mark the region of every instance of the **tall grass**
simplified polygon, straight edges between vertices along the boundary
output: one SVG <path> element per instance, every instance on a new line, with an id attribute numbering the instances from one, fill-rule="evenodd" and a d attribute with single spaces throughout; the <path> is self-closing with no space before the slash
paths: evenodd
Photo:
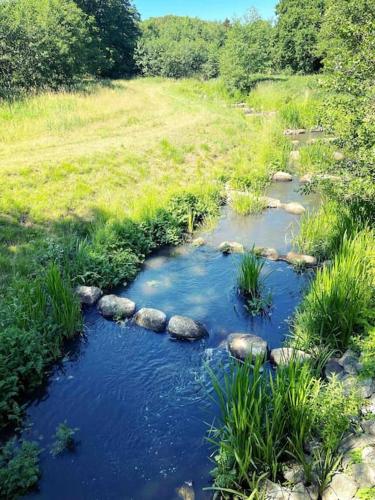
<path id="1" fill-rule="evenodd" d="M 242 193 L 238 194 L 233 194 L 231 201 L 231 206 L 235 212 L 241 215 L 246 215 L 258 213 L 262 211 L 266 206 L 265 202 L 260 197 L 255 194 L 251 193 Z"/>
<path id="2" fill-rule="evenodd" d="M 251 300 L 254 300 L 260 297 L 262 283 L 261 274 L 265 264 L 265 261 L 260 258 L 253 252 L 249 252 L 243 256 L 240 266 L 238 276 L 238 284 L 240 292 L 247 298 Z"/>
<path id="3" fill-rule="evenodd" d="M 306 212 L 302 217 L 301 223 L 298 234 L 294 239 L 294 243 L 302 253 L 313 255 L 320 261 L 332 258 L 340 247 L 343 238 L 345 234 L 349 236 L 353 234 L 357 225 L 351 216 L 348 209 L 335 201 L 329 201 L 325 200 L 318 212 Z"/>
<path id="4" fill-rule="evenodd" d="M 369 230 L 364 230 L 353 237 L 344 236 L 340 248 L 331 265 L 319 270 L 316 277 L 296 314 L 294 328 L 294 344 L 305 349 L 326 346 L 342 351 L 346 349 L 355 335 L 362 333 L 374 315 L 373 309 L 374 303 L 374 242 L 374 233 Z"/>

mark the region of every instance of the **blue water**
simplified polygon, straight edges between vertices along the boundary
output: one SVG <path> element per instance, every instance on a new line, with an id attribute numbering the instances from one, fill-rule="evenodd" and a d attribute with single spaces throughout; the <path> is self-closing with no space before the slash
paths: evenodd
<path id="1" fill-rule="evenodd" d="M 29 405 L 24 437 L 38 441 L 44 450 L 41 456 L 42 476 L 36 498 L 57 500 L 80 499 L 177 499 L 176 488 L 186 481 L 193 481 L 197 500 L 211 497 L 201 489 L 210 485 L 211 449 L 205 438 L 216 411 L 208 396 L 211 390 L 206 364 L 217 370 L 229 359 L 224 345 L 228 334 L 235 332 L 251 332 L 267 340 L 271 348 L 280 346 L 289 329 L 288 322 L 310 278 L 309 273 L 298 274 L 284 262 L 267 262 L 265 268 L 266 288 L 272 295 L 272 307 L 269 316 L 252 318 L 246 311 L 236 289 L 236 276 L 240 255 L 223 256 L 215 249 L 222 240 L 236 240 L 243 243 L 276 247 L 281 252 L 289 251 L 291 232 L 298 232 L 298 218 L 281 210 L 270 209 L 257 216 L 240 217 L 225 208 L 216 228 L 205 234 L 207 245 L 200 248 L 185 245 L 176 249 L 166 249 L 152 256 L 132 284 L 117 291 L 120 295 L 133 299 L 139 308 L 144 306 L 160 308 L 169 315 L 178 314 L 186 315 L 202 322 L 209 331 L 209 337 L 198 342 L 188 343 L 171 340 L 167 333 L 159 334 L 144 330 L 130 321 L 120 324 L 103 319 L 93 307 L 85 310 L 85 335 L 70 346 L 70 350 L 61 364 L 54 369 L 48 384 Z M 56 426 L 65 420 L 72 427 L 78 427 L 76 452 L 65 453 L 55 458 L 49 452 Z M 285 201 L 298 201 L 302 197 L 295 191 L 296 183 L 276 184 L 269 194 Z M 312 198 L 303 200 L 305 204 L 315 204 Z"/>

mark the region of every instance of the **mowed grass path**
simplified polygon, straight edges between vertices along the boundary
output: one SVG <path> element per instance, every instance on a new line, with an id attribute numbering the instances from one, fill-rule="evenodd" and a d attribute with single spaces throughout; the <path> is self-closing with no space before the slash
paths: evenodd
<path id="1" fill-rule="evenodd" d="M 228 108 L 228 102 L 218 97 L 213 84 L 204 85 L 194 81 L 177 82 L 152 79 L 113 82 L 110 86 L 93 89 L 91 93 L 61 94 L 47 94 L 10 106 L 0 106 L 0 152 L 1 212 L 14 213 L 41 222 L 74 212 L 82 216 L 87 215 L 93 207 L 118 213 L 131 206 L 133 200 L 150 188 L 157 192 L 199 181 L 204 182 L 214 176 L 211 166 L 224 158 L 247 137 L 249 126 L 239 112 Z"/>

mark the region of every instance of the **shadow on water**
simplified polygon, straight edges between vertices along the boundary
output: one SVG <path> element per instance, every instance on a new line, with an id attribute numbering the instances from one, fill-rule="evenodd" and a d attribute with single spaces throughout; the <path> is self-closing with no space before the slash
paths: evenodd
<path id="1" fill-rule="evenodd" d="M 257 216 L 239 217 L 225 207 L 216 229 L 206 234 L 207 246 L 197 248 L 188 245 L 160 251 L 147 260 L 136 280 L 126 288 L 119 289 L 118 293 L 135 301 L 138 308 L 145 306 L 163 309 L 169 316 L 173 314 L 187 315 L 204 323 L 209 332 L 209 337 L 196 343 L 183 343 L 171 340 L 166 333 L 158 334 L 139 328 L 129 321 L 119 324 L 104 320 L 93 307 L 85 310 L 85 339 L 73 347 L 60 366 L 56 367 L 44 392 L 28 406 L 28 426 L 24 433 L 25 438 L 37 440 L 45 450 L 42 455 L 43 476 L 36 497 L 47 499 L 173 499 L 177 497 L 176 488 L 186 481 L 193 480 L 197 499 L 210 498 L 202 489 L 210 483 L 210 448 L 205 439 L 209 424 L 214 419 L 214 411 L 208 397 L 210 386 L 205 363 L 217 368 L 229 360 L 224 345 L 229 332 L 251 332 L 267 340 L 271 348 L 280 346 L 288 331 L 288 322 L 309 280 L 309 273 L 298 274 L 284 262 L 266 262 L 265 273 L 269 274 L 266 285 L 272 295 L 271 316 L 250 317 L 236 291 L 236 278 L 240 255 L 223 256 L 215 249 L 222 240 L 235 240 L 247 245 L 273 246 L 282 253 L 290 249 L 290 232 L 298 230 L 298 218 L 279 209 L 270 209 Z M 49 452 L 56 426 L 66 419 L 70 426 L 79 428 L 79 444 L 75 453 L 69 453 L 53 458 Z M 269 194 L 284 201 L 300 201 L 301 196 L 297 191 L 295 182 L 273 185 Z M 312 207 L 317 200 L 304 198 L 304 204 Z"/>

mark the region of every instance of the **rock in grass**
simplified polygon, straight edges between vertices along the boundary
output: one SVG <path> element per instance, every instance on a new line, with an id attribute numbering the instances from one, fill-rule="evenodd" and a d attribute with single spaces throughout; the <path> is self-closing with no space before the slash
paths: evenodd
<path id="1" fill-rule="evenodd" d="M 328 360 L 324 369 L 324 374 L 326 378 L 329 378 L 335 375 L 339 375 L 343 373 L 344 371 L 343 367 L 339 364 L 338 360 L 334 358 L 332 358 Z"/>
<path id="2" fill-rule="evenodd" d="M 341 152 L 339 151 L 337 151 L 333 153 L 333 159 L 336 161 L 343 161 L 345 159 L 345 155 Z"/>
<path id="3" fill-rule="evenodd" d="M 167 329 L 171 337 L 182 340 L 195 340 L 199 339 L 208 334 L 208 333 L 204 326 L 198 322 L 192 319 L 182 316 L 176 315 L 170 318 Z"/>
<path id="4" fill-rule="evenodd" d="M 273 364 L 277 366 L 289 364 L 292 360 L 301 361 L 307 361 L 312 357 L 307 353 L 303 352 L 303 351 L 288 347 L 282 348 L 276 348 L 271 351 L 270 359 Z"/>
<path id="5" fill-rule="evenodd" d="M 289 182 L 293 180 L 293 179 L 292 175 L 286 172 L 280 171 L 278 171 L 273 175 L 272 180 L 276 182 Z"/>
<path id="6" fill-rule="evenodd" d="M 264 484 L 263 488 L 263 492 L 267 500 L 289 500 L 290 492 L 290 490 L 281 486 L 281 485 L 277 483 L 273 483 L 273 482 L 267 479 Z"/>
<path id="7" fill-rule="evenodd" d="M 295 252 L 288 252 L 287 256 L 286 254 L 286 259 L 289 263 L 294 264 L 302 264 L 306 266 L 316 266 L 317 264 L 317 260 L 315 257 L 308 255 L 303 254 L 299 254 Z"/>
<path id="8" fill-rule="evenodd" d="M 284 209 L 287 212 L 296 215 L 301 215 L 305 212 L 305 208 L 299 203 L 295 202 L 291 202 L 289 203 L 281 204 L 281 206 L 280 207 Z"/>
<path id="9" fill-rule="evenodd" d="M 306 133 L 306 129 L 302 129 L 303 128 L 299 129 L 287 129 L 284 131 L 284 135 L 288 136 L 293 135 L 300 135 Z"/>
<path id="10" fill-rule="evenodd" d="M 338 361 L 341 367 L 342 366 L 345 371 L 346 372 L 350 374 L 357 374 L 358 370 L 358 358 L 354 352 L 348 349 Z"/>
<path id="11" fill-rule="evenodd" d="M 227 343 L 228 349 L 231 355 L 238 359 L 243 361 L 249 357 L 256 357 L 260 356 L 264 359 L 266 359 L 268 354 L 268 345 L 266 341 L 260 337 L 251 334 L 241 333 L 234 333 L 229 335 Z"/>
<path id="12" fill-rule="evenodd" d="M 372 420 L 364 420 L 361 422 L 361 426 L 364 432 L 372 436 L 375 436 L 375 420 L 371 419 Z"/>
<path id="13" fill-rule="evenodd" d="M 318 487 L 312 485 L 309 487 L 307 487 L 301 482 L 297 484 L 292 488 L 289 498 L 289 500 L 317 500 L 319 495 Z"/>
<path id="14" fill-rule="evenodd" d="M 352 392 L 357 392 L 361 397 L 366 399 L 371 397 L 374 393 L 375 389 L 375 385 L 372 379 L 370 378 L 363 379 L 359 379 L 355 376 L 351 375 L 347 375 L 342 379 L 342 383 L 344 388 L 344 393 L 348 395 Z"/>
<path id="15" fill-rule="evenodd" d="M 101 314 L 106 318 L 113 318 L 117 319 L 128 318 L 132 316 L 135 312 L 136 306 L 134 302 L 126 298 L 115 296 L 117 295 L 109 295 L 103 296 L 100 300 L 98 304 L 98 309 Z"/>
<path id="16" fill-rule="evenodd" d="M 293 462 L 289 463 L 283 464 L 282 468 L 282 472 L 285 479 L 287 481 L 290 483 L 295 484 L 299 483 L 304 481 L 305 477 L 304 471 L 302 465 L 301 465 L 296 462 Z"/>
<path id="17" fill-rule="evenodd" d="M 358 486 L 354 480 L 346 474 L 342 473 L 334 475 L 330 484 L 324 491 L 322 497 L 323 500 L 351 500 L 355 495 L 358 489 Z"/>
<path id="18" fill-rule="evenodd" d="M 290 152 L 290 159 L 293 161 L 299 161 L 300 159 L 300 151 L 298 150 L 294 150 Z"/>
<path id="19" fill-rule="evenodd" d="M 313 174 L 309 173 L 308 173 L 299 178 L 299 182 L 302 184 L 308 184 L 312 182 L 313 178 Z"/>
<path id="20" fill-rule="evenodd" d="M 167 320 L 166 314 L 159 310 L 151 308 L 141 308 L 136 314 L 134 318 L 135 323 L 139 326 L 159 333 L 164 331 L 166 326 Z"/>
<path id="21" fill-rule="evenodd" d="M 375 486 L 375 466 L 372 464 L 362 463 L 358 463 L 352 465 L 350 469 L 350 475 L 355 482 L 359 488 L 371 488 Z"/>
<path id="22" fill-rule="evenodd" d="M 192 241 L 192 245 L 196 247 L 198 247 L 202 246 L 206 244 L 206 242 L 203 237 L 199 237 L 197 238 Z"/>
<path id="23" fill-rule="evenodd" d="M 218 249 L 224 254 L 239 253 L 244 253 L 244 247 L 242 244 L 235 242 L 231 242 L 225 241 L 220 244 Z"/>
<path id="24" fill-rule="evenodd" d="M 339 450 L 340 453 L 346 453 L 357 450 L 361 450 L 367 446 L 371 446 L 375 444 L 375 436 L 364 433 L 359 434 L 350 434 L 340 443 Z"/>
<path id="25" fill-rule="evenodd" d="M 79 299 L 81 304 L 90 305 L 94 305 L 99 299 L 103 294 L 102 290 L 100 288 L 93 286 L 77 286 L 75 291 Z"/>

